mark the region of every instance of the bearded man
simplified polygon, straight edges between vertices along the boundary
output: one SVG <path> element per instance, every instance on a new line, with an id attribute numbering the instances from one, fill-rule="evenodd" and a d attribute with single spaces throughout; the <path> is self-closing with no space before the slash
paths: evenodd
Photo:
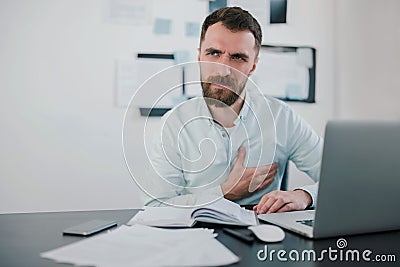
<path id="1" fill-rule="evenodd" d="M 257 67 L 258 55 L 262 41 L 262 33 L 259 23 L 250 13 L 238 7 L 226 7 L 215 11 L 208 16 L 203 23 L 198 51 L 198 60 L 203 97 L 191 99 L 176 107 L 164 115 L 160 132 L 155 139 L 149 155 L 156 175 L 146 177 L 147 188 L 145 190 L 147 194 L 146 205 L 155 206 L 165 205 L 188 206 L 200 205 L 223 197 L 243 205 L 251 205 L 260 214 L 304 209 L 316 205 L 317 184 L 301 187 L 291 191 L 280 191 L 282 180 L 288 161 L 292 161 L 298 169 L 308 174 L 314 181 L 318 180 L 322 151 L 323 141 L 304 120 L 294 113 L 292 109 L 282 101 L 264 95 L 252 87 L 248 79 Z"/>

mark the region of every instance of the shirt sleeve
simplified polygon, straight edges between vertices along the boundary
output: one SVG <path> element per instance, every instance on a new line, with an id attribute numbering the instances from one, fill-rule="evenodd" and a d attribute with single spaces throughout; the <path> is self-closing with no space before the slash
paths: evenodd
<path id="1" fill-rule="evenodd" d="M 299 170 L 304 172 L 317 183 L 297 188 L 305 191 L 311 195 L 312 201 L 311 207 L 315 207 L 317 202 L 318 184 L 321 162 L 323 146 L 323 140 L 312 128 L 307 122 L 298 115 L 294 113 L 290 107 L 288 107 L 288 123 L 287 127 L 288 131 L 288 152 L 289 158 L 296 166 Z"/>
<path id="2" fill-rule="evenodd" d="M 308 207 L 313 208 L 315 208 L 316 203 L 317 199 L 318 191 L 318 184 L 319 182 L 314 183 L 316 184 L 308 185 L 296 188 L 296 190 L 300 189 L 306 192 L 311 195 L 312 201 L 312 202 L 310 206 Z"/>

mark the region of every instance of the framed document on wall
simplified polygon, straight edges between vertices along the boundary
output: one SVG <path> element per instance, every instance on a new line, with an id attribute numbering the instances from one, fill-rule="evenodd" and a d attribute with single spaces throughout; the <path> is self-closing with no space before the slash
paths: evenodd
<path id="1" fill-rule="evenodd" d="M 286 46 L 262 45 L 259 55 L 259 61 L 256 70 L 251 78 L 264 94 L 278 98 L 285 101 L 295 101 L 311 103 L 315 103 L 315 84 L 316 62 L 316 49 L 311 47 L 303 46 Z"/>

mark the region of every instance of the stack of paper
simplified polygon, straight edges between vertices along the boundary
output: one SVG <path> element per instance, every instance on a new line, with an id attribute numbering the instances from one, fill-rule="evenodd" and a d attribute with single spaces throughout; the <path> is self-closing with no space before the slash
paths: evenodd
<path id="1" fill-rule="evenodd" d="M 41 254 L 42 257 L 54 260 L 58 262 L 74 264 L 80 266 L 84 265 L 104 267 L 109 266 L 117 267 L 134 266 L 210 266 L 231 264 L 239 261 L 239 258 L 215 239 L 212 230 L 204 229 L 163 229 L 139 225 L 130 226 L 123 226 L 111 232 L 90 238 L 62 247 Z"/>

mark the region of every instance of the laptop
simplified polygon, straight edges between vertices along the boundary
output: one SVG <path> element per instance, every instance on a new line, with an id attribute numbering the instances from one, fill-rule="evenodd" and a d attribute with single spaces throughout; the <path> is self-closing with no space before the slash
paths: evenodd
<path id="1" fill-rule="evenodd" d="M 259 219 L 282 227 L 310 238 L 320 238 L 394 230 L 400 229 L 400 214 L 397 209 L 400 202 L 400 121 L 382 121 L 378 122 L 364 121 L 329 121 L 326 127 L 322 161 L 321 166 L 317 205 L 315 210 L 310 210 L 258 215 Z"/>

